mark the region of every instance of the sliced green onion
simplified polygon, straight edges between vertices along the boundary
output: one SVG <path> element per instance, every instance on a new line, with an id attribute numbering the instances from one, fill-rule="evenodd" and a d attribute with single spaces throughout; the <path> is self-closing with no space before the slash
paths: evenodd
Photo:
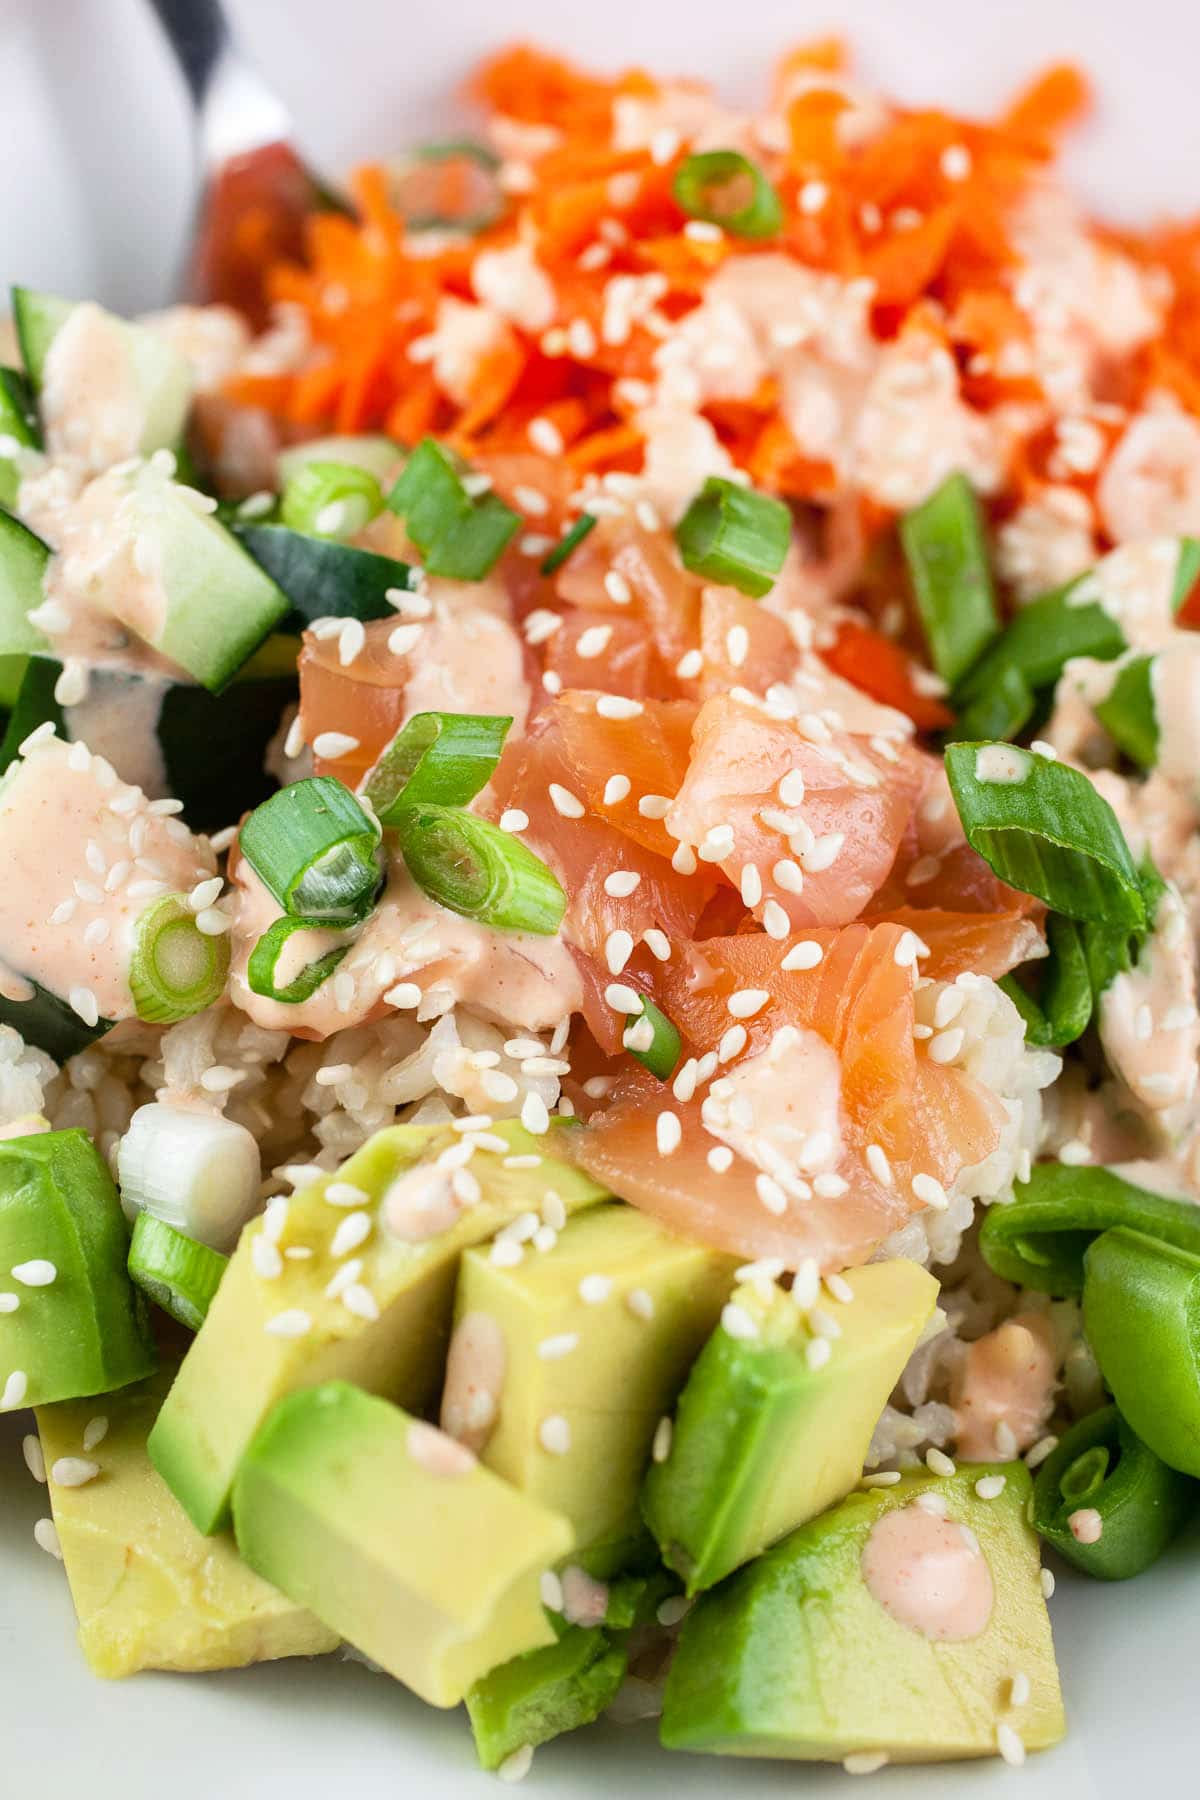
<path id="1" fill-rule="evenodd" d="M 907 513 L 900 522 L 900 536 L 934 669 L 951 686 L 960 681 L 999 633 L 999 622 L 991 575 L 984 522 L 976 494 L 963 473 L 950 475 L 923 504 Z"/>
<path id="2" fill-rule="evenodd" d="M 598 522 L 596 517 L 584 511 L 539 565 L 541 574 L 548 577 L 561 568 Z"/>
<path id="3" fill-rule="evenodd" d="M 1178 613 L 1188 599 L 1200 578 L 1200 539 L 1185 536 L 1179 540 L 1179 552 L 1171 599 L 1172 611 Z"/>
<path id="4" fill-rule="evenodd" d="M 1039 1046 L 1063 1047 L 1076 1041 L 1088 1027 L 1093 1011 L 1094 999 L 1091 974 L 1082 936 L 1087 928 L 1055 912 L 1047 920 L 1048 958 L 1028 966 L 1041 979 L 1036 996 L 1010 975 L 1003 977 L 999 984 L 1017 1006 L 1025 1021 L 1027 1042 Z"/>
<path id="5" fill-rule="evenodd" d="M 1051 909 L 1072 917 L 1137 930 L 1145 926 L 1146 912 L 1139 875 L 1113 810 L 1083 773 L 1057 761 L 1003 744 L 963 743 L 949 746 L 944 754 L 947 774 L 967 840 L 999 877 L 1013 887 L 1042 899 Z"/>
<path id="6" fill-rule="evenodd" d="M 1116 1406 L 1106 1406 L 1078 1421 L 1065 1435 L 1035 1475 L 1031 1517 L 1034 1529 L 1070 1563 L 1095 1579 L 1125 1580 L 1144 1571 L 1163 1553 L 1196 1506 L 1198 1491 L 1189 1479 L 1168 1467 L 1135 1433 Z M 1101 1530 L 1092 1542 L 1076 1538 L 1070 1521 L 1084 1509 L 1098 1513 Z"/>
<path id="7" fill-rule="evenodd" d="M 623 1035 L 623 1046 L 662 1082 L 669 1080 L 677 1066 L 681 1052 L 681 1037 L 675 1025 L 657 1006 L 649 996 L 641 995 L 641 1014 L 629 1024 Z"/>
<path id="8" fill-rule="evenodd" d="M 363 790 L 382 826 L 396 825 L 404 807 L 426 802 L 442 806 L 466 806 L 492 777 L 513 717 L 433 712 L 416 714 L 404 726 L 371 770 Z"/>
<path id="9" fill-rule="evenodd" d="M 1016 668 L 1034 692 L 1055 685 L 1068 661 L 1080 657 L 1111 662 L 1128 648 L 1120 626 L 1098 602 L 1075 603 L 1071 596 L 1089 579 L 1086 575 L 1062 589 L 1053 592 L 1021 608 L 979 662 L 967 674 L 955 699 L 960 709 L 995 684 L 1005 669 Z"/>
<path id="10" fill-rule="evenodd" d="M 379 830 L 351 792 L 332 777 L 312 777 L 283 787 L 256 808 L 242 826 L 239 839 L 240 851 L 286 914 L 330 925 L 360 921 L 370 908 L 381 879 L 377 856 Z"/>
<path id="11" fill-rule="evenodd" d="M 277 965 L 285 946 L 295 932 L 305 930 L 329 930 L 328 920 L 299 917 L 284 917 L 276 920 L 257 941 L 247 963 L 247 984 L 256 995 L 284 1004 L 300 1004 L 308 1000 L 335 971 L 351 946 L 347 943 L 339 946 L 304 967 L 292 981 L 283 987 L 276 986 Z"/>
<path id="12" fill-rule="evenodd" d="M 449 910 L 499 929 L 555 935 L 566 909 L 566 895 L 552 871 L 517 838 L 471 813 L 442 806 L 424 805 L 405 808 L 398 823 L 399 846 L 412 879 L 425 893 Z"/>
<path id="13" fill-rule="evenodd" d="M 144 1211 L 139 1213 L 134 1225 L 128 1258 L 129 1277 L 156 1305 L 192 1332 L 199 1331 L 228 1265 L 229 1258 L 178 1231 L 174 1227 Z"/>
<path id="14" fill-rule="evenodd" d="M 56 735 L 65 735 L 63 710 L 55 696 L 55 690 L 63 665 L 52 658 L 32 656 L 26 660 L 17 695 L 0 746 L 0 774 L 19 757 L 21 744 L 38 726 L 47 721 L 53 722 Z"/>
<path id="15" fill-rule="evenodd" d="M 139 1018 L 152 1023 L 170 1023 L 189 1017 L 213 1005 L 223 992 L 230 961 L 229 933 L 208 936 L 199 930 L 195 915 L 182 895 L 167 895 L 152 903 L 138 918 L 128 980 Z"/>
<path id="16" fill-rule="evenodd" d="M 986 684 L 960 699 L 957 723 L 947 735 L 947 741 L 967 741 L 976 740 L 1011 741 L 1022 731 L 1034 713 L 1037 699 L 1020 669 L 1014 664 L 999 665 Z"/>
<path id="17" fill-rule="evenodd" d="M 473 233 L 483 230 L 502 214 L 506 200 L 495 178 L 500 160 L 487 145 L 471 139 L 454 139 L 421 144 L 388 166 L 393 204 L 410 231 L 446 229 Z M 473 209 L 450 211 L 450 197 L 438 192 L 438 179 L 428 180 L 429 170 L 439 171 L 455 163 L 469 165 L 466 173 L 475 172 L 477 193 L 462 198 L 476 201 Z"/>
<path id="18" fill-rule="evenodd" d="M 1006 1281 L 1060 1298 L 1078 1298 L 1084 1287 L 1083 1253 L 1100 1233 L 1122 1225 L 1200 1255 L 1200 1207 L 1150 1192 L 1103 1168 L 1047 1163 L 1035 1166 L 1028 1182 L 1016 1184 L 1013 1201 L 986 1208 L 980 1233 L 980 1248 L 989 1267 Z"/>
<path id="19" fill-rule="evenodd" d="M 1116 1404 L 1139 1438 L 1171 1468 L 1200 1477 L 1200 1256 L 1135 1230 L 1120 1227 L 1101 1234 L 1084 1255 L 1083 1323 L 1086 1337 Z"/>
<path id="20" fill-rule="evenodd" d="M 1159 734 L 1153 687 L 1154 666 L 1157 659 L 1149 655 L 1140 655 L 1133 658 L 1122 667 L 1110 692 L 1094 709 L 1097 718 L 1119 749 L 1144 768 L 1154 768 L 1158 756 Z"/>
<path id="21" fill-rule="evenodd" d="M 671 189 L 678 204 L 689 217 L 715 223 L 734 236 L 763 239 L 779 232 L 784 218 L 780 197 L 760 167 L 737 150 L 715 150 L 686 156 L 675 173 Z"/>
<path id="22" fill-rule="evenodd" d="M 235 534 L 244 547 L 284 592 L 291 606 L 291 614 L 279 623 L 280 631 L 300 630 L 317 619 L 336 617 L 369 621 L 394 616 L 393 594 L 411 590 L 417 578 L 409 563 L 346 544 L 291 530 L 285 525 L 256 523 L 236 526 Z"/>
<path id="23" fill-rule="evenodd" d="M 675 537 L 686 568 L 717 583 L 729 585 L 756 599 L 769 592 L 783 565 L 791 540 L 792 518 L 788 507 L 777 499 L 724 478 L 710 476 L 675 528 Z"/>
<path id="24" fill-rule="evenodd" d="M 428 574 L 462 580 L 482 580 L 490 571 L 521 524 L 521 517 L 491 492 L 473 498 L 463 483 L 467 465 L 430 437 L 415 447 L 386 502 L 389 508 L 404 518 L 408 535 L 421 551 Z"/>
<path id="25" fill-rule="evenodd" d="M 314 461 L 307 463 L 286 481 L 281 500 L 281 516 L 284 525 L 296 531 L 337 540 L 351 538 L 383 510 L 384 501 L 381 487 L 375 476 L 365 469 L 349 464 L 330 461 Z"/>

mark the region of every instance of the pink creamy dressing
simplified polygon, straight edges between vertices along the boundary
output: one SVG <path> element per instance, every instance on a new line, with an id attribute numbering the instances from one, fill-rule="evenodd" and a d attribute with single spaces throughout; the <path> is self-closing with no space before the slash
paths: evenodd
<path id="1" fill-rule="evenodd" d="M 456 1223 L 466 1204 L 455 1195 L 449 1171 L 426 1165 L 419 1165 L 397 1177 L 388 1188 L 381 1203 L 381 1215 L 386 1231 L 403 1242 L 417 1243 L 442 1234 Z"/>
<path id="2" fill-rule="evenodd" d="M 1103 1522 L 1101 1514 L 1093 1507 L 1075 1510 L 1069 1517 L 1067 1523 L 1075 1540 L 1084 1545 L 1092 1545 L 1100 1541 L 1103 1531 Z"/>
<path id="3" fill-rule="evenodd" d="M 935 1642 L 963 1642 L 977 1637 L 988 1627 L 994 1604 L 994 1588 L 990 1567 L 974 1535 L 960 1524 L 927 1511 L 915 1503 L 885 1512 L 872 1528 L 861 1558 L 862 1577 L 875 1600 L 897 1623 Z"/>
<path id="4" fill-rule="evenodd" d="M 126 338 L 118 322 L 92 302 L 77 304 L 55 337 L 46 356 L 40 402 L 47 452 L 75 459 L 94 472 L 139 454 L 145 422 L 145 408 Z"/>
<path id="5" fill-rule="evenodd" d="M 440 1413 L 442 1430 L 476 1454 L 483 1452 L 499 1416 L 507 1359 L 506 1344 L 501 1326 L 488 1313 L 477 1312 L 466 1314 L 456 1325 L 450 1342 Z"/>
<path id="6" fill-rule="evenodd" d="M 1195 1091 L 1200 1050 L 1200 1017 L 1195 1006 L 1197 953 L 1179 896 L 1169 891 L 1160 900 L 1154 933 L 1144 946 L 1135 967 L 1116 976 L 1102 994 L 1100 1004 L 1100 1036 L 1111 1066 L 1149 1112 L 1163 1112 L 1191 1099 Z"/>
<path id="7" fill-rule="evenodd" d="M 418 1018 L 434 1016 L 464 1003 L 505 1026 L 532 1031 L 545 1030 L 582 1005 L 582 983 L 575 962 L 562 938 L 497 930 L 460 917 L 429 899 L 414 885 L 400 861 L 392 866 L 380 900 L 335 974 L 306 1001 L 292 1006 L 253 994 L 245 976 L 253 945 L 281 911 L 243 858 L 236 869 L 238 900 L 234 926 L 230 992 L 234 1002 L 260 1026 L 323 1037 L 368 1018 L 398 984 L 414 984 L 427 999 L 415 1008 Z M 302 967 L 340 942 L 329 931 L 297 932 L 289 941 L 277 973 L 278 986 L 294 978 Z"/>
<path id="8" fill-rule="evenodd" d="M 0 829 L 6 846 L 7 878 L 0 888 L 0 955 L 20 973 L 65 996 L 76 988 L 90 990 L 103 1017 L 130 1017 L 135 1009 L 126 983 L 136 921 L 154 899 L 170 892 L 187 892 L 214 872 L 215 863 L 206 841 L 193 836 L 179 820 L 150 812 L 144 796 L 121 782 L 102 758 L 89 758 L 85 747 L 49 739 L 35 746 L 0 788 Z M 73 900 L 70 916 L 59 924 L 48 923 L 56 908 Z M 104 925 L 98 942 L 88 929 Z"/>
<path id="9" fill-rule="evenodd" d="M 1002 1453 L 996 1441 L 997 1426 L 1003 1421 L 1014 1435 L 1018 1449 L 1023 1451 L 1039 1437 L 1051 1415 L 1057 1382 L 1057 1362 L 1051 1328 L 1047 1320 L 1039 1314 L 1020 1314 L 969 1345 L 954 1393 L 958 1424 L 957 1453 L 964 1460 L 989 1460 Z"/>
<path id="10" fill-rule="evenodd" d="M 1200 635 L 1192 632 L 1179 632 L 1168 647 L 1152 664 L 1152 688 L 1159 735 L 1157 769 L 1162 776 L 1181 785 L 1191 796 L 1200 797 Z"/>
<path id="11" fill-rule="evenodd" d="M 426 1473 L 443 1478 L 454 1478 L 469 1474 L 477 1465 L 476 1458 L 471 1451 L 434 1427 L 421 1421 L 414 1421 L 409 1425 L 407 1445 L 410 1456 Z"/>
<path id="12" fill-rule="evenodd" d="M 835 1050 L 813 1030 L 789 1026 L 778 1029 L 768 1048 L 737 1063 L 728 1073 L 713 1081 L 701 1109 L 706 1130 L 769 1175 L 795 1181 L 835 1169 L 843 1153 L 840 1104 L 842 1071 Z"/>
<path id="13" fill-rule="evenodd" d="M 140 510 L 127 475 L 110 471 L 90 481 L 63 517 L 55 556 L 46 574 L 46 599 L 57 602 L 70 618 L 69 641 L 74 654 L 94 654 L 127 647 L 122 625 L 146 640 L 161 634 L 167 608 L 158 547 L 140 528 Z M 56 639 L 67 639 L 67 632 L 52 632 Z M 89 630 L 93 641 L 82 641 Z"/>
<path id="14" fill-rule="evenodd" d="M 607 1585 L 589 1575 L 581 1566 L 571 1564 L 562 1573 L 563 1615 L 569 1623 L 590 1627 L 601 1624 L 606 1616 L 609 1600 L 609 1589 Z"/>

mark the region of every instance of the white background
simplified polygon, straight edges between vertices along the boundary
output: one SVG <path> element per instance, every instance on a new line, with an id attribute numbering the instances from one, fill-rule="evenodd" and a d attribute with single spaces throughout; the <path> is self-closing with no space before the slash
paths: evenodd
<path id="1" fill-rule="evenodd" d="M 1046 58 L 1083 58 L 1097 76 L 1100 115 L 1071 151 L 1071 167 L 1090 198 L 1112 217 L 1200 208 L 1200 11 L 1177 0 L 842 0 L 822 6 L 779 0 L 515 0 L 511 8 L 469 0 L 233 0 L 245 41 L 293 109 L 304 148 L 330 168 L 453 124 L 452 91 L 481 52 L 516 35 L 540 36 L 611 67 L 639 59 L 671 72 L 718 74 L 730 98 L 752 98 L 775 48 L 836 26 L 860 46 L 863 70 L 906 99 L 969 109 L 995 107 Z M 0 1797 L 11 1800 L 377 1800 L 433 1800 L 497 1794 L 494 1782 L 474 1771 L 465 1720 L 431 1713 L 385 1679 L 330 1661 L 209 1677 L 142 1677 L 114 1687 L 90 1678 L 73 1643 L 71 1611 L 61 1568 L 34 1548 L 30 1531 L 46 1500 L 25 1473 L 12 1420 L 0 1435 Z M 163 301 L 183 240 L 191 184 L 184 91 L 138 0 L 0 0 L 0 276 L 129 307 Z M 1108 1800 L 1197 1792 L 1197 1670 L 1200 1660 L 1200 1532 L 1137 1584 L 1110 1589 L 1065 1578 L 1052 1608 L 1073 1732 L 1065 1746 L 1016 1772 L 994 1764 L 872 1777 L 885 1800 Z M 526 1791 L 532 1800 L 580 1800 L 618 1789 L 630 1800 L 649 1800 L 671 1782 L 684 1800 L 844 1797 L 849 1779 L 837 1771 L 664 1757 L 649 1732 L 598 1732 L 540 1753 Z"/>

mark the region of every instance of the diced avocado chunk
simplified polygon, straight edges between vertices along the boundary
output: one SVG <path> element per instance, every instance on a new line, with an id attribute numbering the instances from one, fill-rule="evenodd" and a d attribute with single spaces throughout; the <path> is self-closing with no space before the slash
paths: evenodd
<path id="1" fill-rule="evenodd" d="M 312 462 L 334 462 L 362 469 L 373 475 L 381 482 L 395 476 L 403 462 L 405 453 L 394 441 L 382 435 L 364 434 L 360 435 L 333 435 L 309 440 L 281 449 L 277 458 L 279 483 L 281 487 Z"/>
<path id="2" fill-rule="evenodd" d="M 61 385 L 69 395 L 45 421 L 47 449 L 84 456 L 96 469 L 129 457 L 176 446 L 182 437 L 191 400 L 192 382 L 188 361 L 154 329 L 121 320 L 90 301 L 78 303 L 17 286 L 13 291 L 13 312 L 25 370 L 36 391 Z M 96 379 L 85 382 L 77 376 L 85 368 L 96 371 Z M 55 355 L 64 361 L 56 382 Z"/>
<path id="3" fill-rule="evenodd" d="M 166 1362 L 155 1376 L 106 1397 L 103 1403 L 72 1401 L 37 1408 L 37 1424 L 47 1471 L 52 1510 L 78 1620 L 80 1645 L 95 1674 L 114 1679 L 145 1669 L 192 1671 L 229 1668 L 294 1655 L 316 1655 L 336 1648 L 338 1636 L 244 1565 L 230 1537 L 207 1539 L 198 1534 L 150 1464 L 145 1440 L 174 1371 Z M 80 1462 L 98 1465 L 99 1473 L 79 1485 L 63 1484 L 54 1473 L 64 1459 L 76 1466 L 67 1473 L 78 1477 Z M 100 1420 L 104 1435 L 94 1442 L 88 1428 Z"/>
<path id="4" fill-rule="evenodd" d="M 456 1325 L 442 1410 L 442 1427 L 477 1447 L 487 1467 L 571 1518 L 581 1547 L 637 1531 L 639 1490 L 657 1427 L 674 1402 L 693 1359 L 718 1317 L 732 1283 L 735 1259 L 674 1237 L 648 1216 L 619 1203 L 588 1211 L 569 1221 L 552 1250 L 527 1255 L 516 1267 L 498 1264 L 483 1247 L 464 1255 L 456 1303 Z M 492 1361 L 500 1378 L 498 1392 L 480 1388 L 473 1372 Z M 496 1422 L 479 1431 L 473 1409 L 482 1404 L 486 1416 L 494 1408 Z"/>
<path id="5" fill-rule="evenodd" d="M 536 1168 L 510 1168 L 500 1151 L 476 1149 L 469 1166 L 482 1191 L 480 1201 L 465 1206 L 453 1198 L 450 1168 L 437 1169 L 437 1157 L 463 1141 L 450 1128 L 398 1126 L 379 1132 L 340 1169 L 247 1226 L 199 1334 L 187 1355 L 150 1438 L 151 1458 L 200 1531 L 218 1531 L 228 1518 L 229 1493 L 240 1459 L 274 1403 L 296 1389 L 343 1377 L 420 1413 L 436 1395 L 448 1339 L 459 1255 L 526 1211 L 538 1211 L 554 1191 L 569 1211 L 606 1197 L 603 1188 L 543 1150 L 547 1140 L 534 1138 L 512 1121 L 493 1128 L 513 1156 L 541 1156 Z M 342 1252 L 335 1234 L 352 1217 L 367 1234 L 354 1252 Z M 313 1252 L 307 1257 L 289 1258 L 291 1249 Z"/>
<path id="6" fill-rule="evenodd" d="M 915 1263 L 898 1259 L 847 1272 L 852 1301 L 823 1300 L 822 1310 L 839 1334 L 823 1341 L 789 1294 L 770 1284 L 746 1283 L 735 1292 L 732 1307 L 700 1355 L 681 1397 L 667 1460 L 652 1467 L 644 1487 L 643 1512 L 667 1563 L 684 1578 L 691 1595 L 705 1589 L 847 1493 L 859 1480 L 872 1433 L 884 1406 L 934 1308 L 939 1284 Z M 830 1349 L 825 1361 L 811 1346 L 826 1342 Z"/>
<path id="7" fill-rule="evenodd" d="M 126 1274 L 129 1232 L 108 1167 L 84 1131 L 67 1129 L 0 1141 L 0 1389 L 6 1409 L 101 1394 L 143 1378 L 154 1370 L 157 1360 L 143 1301 Z"/>
<path id="8" fill-rule="evenodd" d="M 503 1661 L 554 1641 L 540 1597 L 541 1577 L 572 1546 L 569 1522 L 507 1485 L 436 1429 L 342 1380 L 290 1395 L 274 1409 L 240 1464 L 232 1505 L 238 1546 L 245 1561 L 435 1707 L 453 1707 L 482 1675 Z"/>
<path id="9" fill-rule="evenodd" d="M 1065 1731 L 1062 1700 L 1041 1581 L 1038 1543 L 1027 1519 L 1032 1480 L 1020 1462 L 995 1467 L 963 1465 L 951 1479 L 909 1473 L 896 1486 L 857 1492 L 807 1524 L 700 1601 L 687 1617 L 666 1687 L 661 1739 L 668 1749 L 819 1761 L 874 1751 L 898 1763 L 993 1755 L 1006 1724 L 1030 1751 L 1057 1743 Z M 996 1498 L 979 1498 L 975 1484 L 987 1477 L 1004 1477 L 1004 1490 Z"/>
<path id="10" fill-rule="evenodd" d="M 570 1627 L 555 1643 L 506 1662 L 483 1677 L 468 1690 L 466 1701 L 480 1764 L 485 1770 L 495 1769 L 522 1746 L 534 1747 L 595 1720 L 611 1701 L 623 1681 L 628 1661 L 628 1647 L 601 1628 Z"/>
<path id="11" fill-rule="evenodd" d="M 141 638 L 210 690 L 220 691 L 286 615 L 290 604 L 280 588 L 211 512 L 199 510 L 195 493 L 147 462 L 124 476 L 114 471 L 103 481 L 117 483 L 120 524 L 139 560 L 135 566 L 153 569 L 144 581 L 153 593 L 127 588 L 136 605 L 125 621 Z M 118 616 L 123 616 L 121 595 L 107 597 Z"/>

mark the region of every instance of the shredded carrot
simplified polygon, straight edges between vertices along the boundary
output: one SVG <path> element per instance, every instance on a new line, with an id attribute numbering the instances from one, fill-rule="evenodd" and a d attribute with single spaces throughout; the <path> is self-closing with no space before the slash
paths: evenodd
<path id="1" fill-rule="evenodd" d="M 704 92 L 686 84 L 666 88 L 638 70 L 602 79 L 524 44 L 509 48 L 485 63 L 470 91 L 488 110 L 504 162 L 500 215 L 483 233 L 421 244 L 407 232 L 396 189 L 384 165 L 361 168 L 351 184 L 358 218 L 316 213 L 308 222 L 306 262 L 277 261 L 269 271 L 270 293 L 303 317 L 312 349 L 307 364 L 288 376 L 237 376 L 229 393 L 276 416 L 286 429 L 386 429 L 407 440 L 434 430 L 473 456 L 524 451 L 529 421 L 542 413 L 557 423 L 572 467 L 597 474 L 639 465 L 638 409 L 658 379 L 659 346 L 729 258 L 781 251 L 810 267 L 872 282 L 874 334 L 884 342 L 920 325 L 956 356 L 963 401 L 979 411 L 1026 406 L 1030 422 L 1024 433 L 1014 425 L 1010 475 L 1018 495 L 1035 493 L 1055 478 L 1044 434 L 1052 407 L 1032 367 L 1030 318 L 1014 296 L 1013 208 L 1043 172 L 1062 132 L 1088 108 L 1090 89 L 1074 66 L 1057 65 L 1024 90 L 991 125 L 863 99 L 847 80 L 845 52 L 834 39 L 789 51 L 775 71 L 776 146 L 761 156 L 784 209 L 778 237 L 754 241 L 690 232 L 672 181 L 687 144 L 667 142 L 667 154 L 613 139 L 622 106 L 650 108 Z M 1118 402 L 1131 405 L 1163 391 L 1200 416 L 1200 227 L 1188 224 L 1141 236 L 1096 233 L 1096 240 L 1161 273 L 1165 298 L 1163 329 L 1123 364 Z M 465 392 L 441 390 L 421 342 L 439 331 L 440 302 L 475 303 L 474 272 L 480 254 L 524 245 L 553 284 L 554 316 L 532 327 L 517 313 L 501 347 L 481 356 Z M 774 388 L 748 401 L 714 402 L 705 409 L 730 454 L 758 483 L 796 500 L 828 501 L 836 485 L 828 465 L 805 455 L 783 420 L 781 394 Z M 618 288 L 657 283 L 624 318 Z M 871 533 L 887 520 L 887 509 L 866 498 L 860 508 Z"/>
<path id="2" fill-rule="evenodd" d="M 922 730 L 938 730 L 950 726 L 955 716 L 936 697 L 920 693 L 915 684 L 913 662 L 898 644 L 869 627 L 853 622 L 842 622 L 834 644 L 820 653 L 831 669 L 875 699 L 904 713 Z"/>

